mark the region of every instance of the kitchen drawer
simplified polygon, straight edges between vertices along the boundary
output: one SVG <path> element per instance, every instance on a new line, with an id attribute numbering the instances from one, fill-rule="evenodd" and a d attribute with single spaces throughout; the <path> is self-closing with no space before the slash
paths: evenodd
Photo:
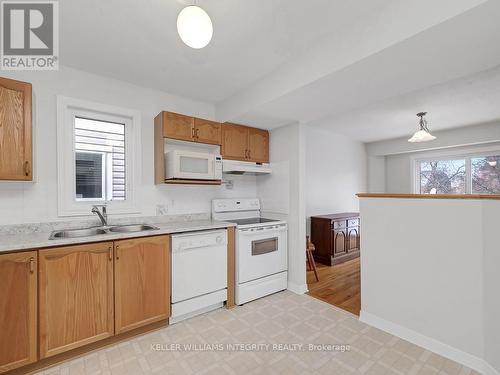
<path id="1" fill-rule="evenodd" d="M 346 221 L 344 220 L 340 221 L 334 221 L 332 224 L 332 228 L 335 229 L 341 229 L 346 228 Z"/>
<path id="2" fill-rule="evenodd" d="M 348 222 L 348 226 L 351 227 L 355 226 L 359 226 L 359 218 L 355 218 L 357 219 L 349 219 Z"/>

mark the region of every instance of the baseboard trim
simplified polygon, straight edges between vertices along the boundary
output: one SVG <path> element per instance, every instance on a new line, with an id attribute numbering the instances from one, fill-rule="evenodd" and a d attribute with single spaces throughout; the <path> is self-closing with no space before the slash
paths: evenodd
<path id="1" fill-rule="evenodd" d="M 493 368 L 482 359 L 461 350 L 457 349 L 430 337 L 421 334 L 415 331 L 378 317 L 365 311 L 361 311 L 359 320 L 367 324 L 377 328 L 428 350 L 459 363 L 483 374 L 494 375 L 500 375 L 496 372 L 486 372 L 486 366 Z"/>
<path id="2" fill-rule="evenodd" d="M 296 284 L 292 282 L 288 282 L 288 284 L 287 289 L 297 294 L 302 295 L 300 294 L 304 294 L 309 291 L 308 290 L 307 284 L 301 284 L 303 285 Z"/>

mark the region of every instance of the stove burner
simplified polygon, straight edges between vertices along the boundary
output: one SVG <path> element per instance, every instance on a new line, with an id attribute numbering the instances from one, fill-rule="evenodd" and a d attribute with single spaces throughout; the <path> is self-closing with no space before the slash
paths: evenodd
<path id="1" fill-rule="evenodd" d="M 237 225 L 241 225 L 260 224 L 273 222 L 277 222 L 278 220 L 255 217 L 257 218 L 238 219 L 228 220 L 228 221 L 236 223 Z"/>

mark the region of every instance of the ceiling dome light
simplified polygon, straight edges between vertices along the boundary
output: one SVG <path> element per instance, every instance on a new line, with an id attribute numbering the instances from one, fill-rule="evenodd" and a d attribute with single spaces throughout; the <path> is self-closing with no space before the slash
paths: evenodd
<path id="1" fill-rule="evenodd" d="M 436 139 L 436 137 L 431 134 L 428 128 L 426 119 L 424 118 L 427 113 L 428 112 L 421 112 L 416 115 L 421 118 L 420 119 L 419 123 L 420 129 L 414 133 L 414 135 L 407 142 L 414 143 L 431 141 Z"/>
<path id="2" fill-rule="evenodd" d="M 202 8 L 193 5 L 185 8 L 179 13 L 177 20 L 177 27 L 178 33 L 182 41 L 191 48 L 198 49 L 203 48 L 209 44 L 212 38 L 213 32 L 213 27 L 212 22 L 209 16 Z"/>
<path id="3" fill-rule="evenodd" d="M 497 165 L 497 160 L 491 160 L 487 162 L 489 163 L 488 164 L 492 167 L 496 167 Z"/>

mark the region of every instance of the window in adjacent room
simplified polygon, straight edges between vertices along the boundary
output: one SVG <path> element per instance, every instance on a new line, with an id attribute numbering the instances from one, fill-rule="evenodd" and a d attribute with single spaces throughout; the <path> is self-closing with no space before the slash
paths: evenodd
<path id="1" fill-rule="evenodd" d="M 494 155 L 492 156 L 483 156 L 471 158 L 471 181 L 472 179 L 471 192 L 474 194 L 500 194 L 500 155 Z"/>
<path id="2" fill-rule="evenodd" d="M 416 161 L 416 193 L 425 194 L 500 194 L 500 153 L 495 154 L 481 155 L 469 155 L 461 157 L 428 159 Z"/>
<path id="3" fill-rule="evenodd" d="M 458 159 L 456 160 L 440 160 L 420 161 L 420 194 L 466 194 L 466 182 L 465 159 Z"/>

